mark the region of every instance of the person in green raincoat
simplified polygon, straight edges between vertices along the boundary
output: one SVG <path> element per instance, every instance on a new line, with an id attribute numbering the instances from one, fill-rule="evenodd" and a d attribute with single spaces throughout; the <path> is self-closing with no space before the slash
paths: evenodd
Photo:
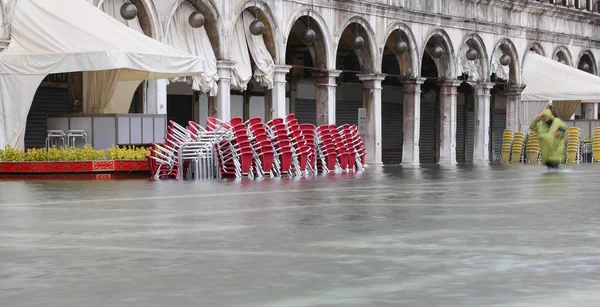
<path id="1" fill-rule="evenodd" d="M 562 120 L 554 116 L 550 109 L 545 109 L 542 113 L 535 118 L 530 125 L 530 129 L 536 132 L 539 141 L 542 157 L 542 164 L 547 166 L 549 168 L 558 168 L 565 155 L 565 140 L 568 127 Z"/>

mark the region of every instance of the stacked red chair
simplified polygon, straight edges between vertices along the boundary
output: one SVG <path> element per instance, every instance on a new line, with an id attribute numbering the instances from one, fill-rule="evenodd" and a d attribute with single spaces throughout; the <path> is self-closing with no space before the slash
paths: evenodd
<path id="1" fill-rule="evenodd" d="M 328 173 L 334 171 L 341 171 L 338 161 L 338 155 L 333 138 L 329 125 L 322 125 L 317 128 L 317 134 L 318 140 L 317 149 L 317 153 L 319 165 L 318 166 L 320 171 L 324 173 Z"/>
<path id="2" fill-rule="evenodd" d="M 295 166 L 298 164 L 295 155 L 293 147 L 292 147 L 288 137 L 287 129 L 282 118 L 275 118 L 267 123 L 265 127 L 269 138 L 272 143 L 274 149 L 276 160 L 275 160 L 279 165 L 279 175 L 289 175 L 293 174 L 293 165 Z"/>
<path id="3" fill-rule="evenodd" d="M 315 172 L 314 166 L 310 164 L 311 151 L 314 155 L 314 146 L 312 149 L 305 139 L 302 131 L 294 114 L 290 114 L 286 116 L 285 124 L 286 130 L 293 154 L 293 168 L 297 175 L 307 175 Z"/>
<path id="4" fill-rule="evenodd" d="M 251 146 L 249 137 L 242 119 L 237 117 L 232 119 L 228 122 L 221 126 L 225 127 L 233 133 L 231 137 L 220 142 L 217 147 L 219 165 L 221 176 L 230 176 L 232 175 L 238 178 L 244 177 L 244 176 L 252 178 L 254 176 L 254 172 L 252 168 L 254 152 Z"/>
<path id="5" fill-rule="evenodd" d="M 272 143 L 268 136 L 266 126 L 259 117 L 256 117 L 251 119 L 247 122 L 250 141 L 253 152 L 254 161 L 253 168 L 257 177 L 263 177 L 267 174 L 272 177 L 275 177 L 279 175 L 278 168 L 280 164 L 277 157 Z"/>

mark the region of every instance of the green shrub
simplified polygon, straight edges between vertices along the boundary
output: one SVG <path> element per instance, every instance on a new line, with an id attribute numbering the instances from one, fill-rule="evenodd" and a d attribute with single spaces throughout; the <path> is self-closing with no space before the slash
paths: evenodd
<path id="1" fill-rule="evenodd" d="M 6 162 L 37 161 L 87 161 L 104 160 L 108 159 L 113 160 L 144 160 L 149 153 L 149 149 L 142 147 L 130 146 L 122 148 L 117 147 L 113 147 L 106 150 L 96 150 L 90 145 L 85 145 L 83 149 L 74 147 L 66 148 L 62 147 L 58 150 L 55 146 L 47 150 L 44 148 L 35 148 L 29 149 L 25 152 L 21 150 L 14 149 L 8 146 L 3 150 L 0 149 L 0 162 Z"/>

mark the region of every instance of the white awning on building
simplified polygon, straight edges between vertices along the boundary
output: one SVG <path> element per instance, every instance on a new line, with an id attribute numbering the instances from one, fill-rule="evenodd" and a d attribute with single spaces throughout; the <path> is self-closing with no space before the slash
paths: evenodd
<path id="1" fill-rule="evenodd" d="M 10 145 L 22 149 L 27 116 L 36 90 L 46 74 L 84 71 L 84 92 L 87 85 L 87 99 L 95 99 L 87 104 L 92 105 L 95 113 L 120 113 L 116 111 L 128 109 L 135 87 L 143 80 L 189 76 L 201 73 L 203 64 L 201 59 L 173 48 L 135 31 L 101 11 L 84 0 L 18 0 L 11 21 L 11 43 L 0 55 L 0 130 L 0 148 Z M 94 92 L 90 88 L 103 93 Z"/>
<path id="2" fill-rule="evenodd" d="M 588 73 L 545 57 L 530 52 L 526 55 L 522 70 L 522 81 L 526 86 L 521 96 L 521 100 L 550 101 L 600 101 L 600 77 Z"/>

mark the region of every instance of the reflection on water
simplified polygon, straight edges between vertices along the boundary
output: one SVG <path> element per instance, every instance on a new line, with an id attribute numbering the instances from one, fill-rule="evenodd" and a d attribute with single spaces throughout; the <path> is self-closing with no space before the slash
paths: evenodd
<path id="1" fill-rule="evenodd" d="M 363 174 L 330 174 L 317 177 L 193 182 L 137 180 L 109 181 L 0 181 L 0 300 L 3 306 L 310 306 L 365 306 L 462 306 L 499 304 L 544 305 L 572 305 L 600 301 L 597 272 L 600 268 L 598 188 L 599 165 L 564 166 L 560 172 L 550 173 L 544 167 L 528 165 L 371 167 Z"/>

